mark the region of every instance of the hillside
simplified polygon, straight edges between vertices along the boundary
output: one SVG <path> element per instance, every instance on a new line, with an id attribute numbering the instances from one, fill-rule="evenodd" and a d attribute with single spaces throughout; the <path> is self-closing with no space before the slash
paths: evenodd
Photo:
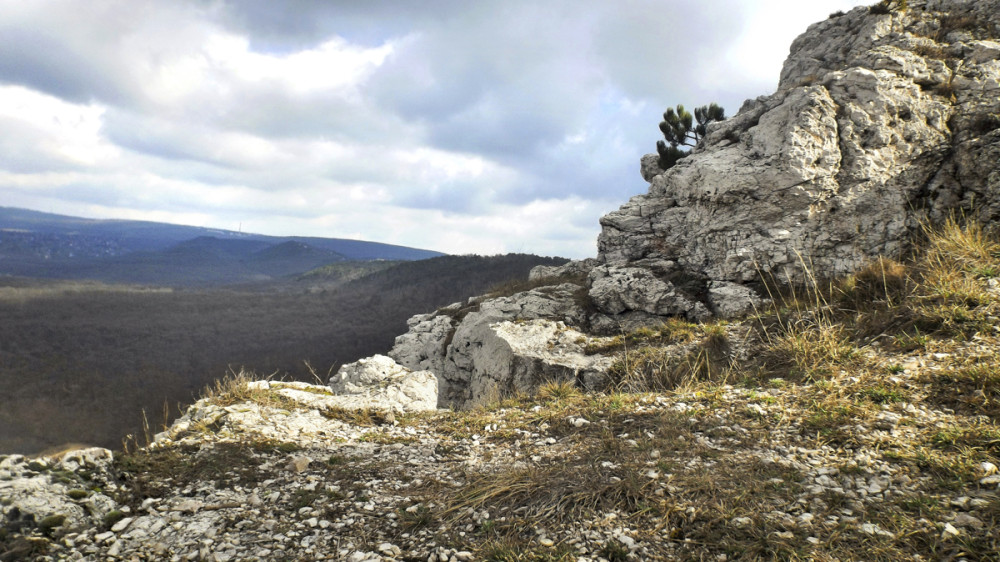
<path id="1" fill-rule="evenodd" d="M 276 237 L 213 229 L 140 221 L 83 219 L 0 206 L 0 275 L 68 279 L 83 279 L 113 283 L 135 283 L 174 286 L 200 286 L 267 281 L 300 274 L 329 263 L 340 261 L 396 260 L 418 260 L 444 255 L 439 252 L 354 240 L 308 237 Z"/>
<path id="2" fill-rule="evenodd" d="M 447 256 L 412 262 L 338 262 L 337 266 L 349 280 L 316 274 L 271 285 L 257 283 L 239 288 L 184 290 L 92 283 L 0 278 L 0 395 L 0 453 L 32 453 L 67 442 L 81 442 L 110 447 L 120 446 L 122 436 L 138 431 L 143 408 L 152 420 L 162 420 L 165 405 L 171 418 L 178 416 L 178 405 L 188 405 L 202 388 L 230 370 L 244 367 L 260 373 L 313 381 L 306 360 L 321 374 L 364 356 L 388 351 L 411 315 L 462 300 L 512 279 L 523 279 L 534 265 L 562 263 L 548 258 L 513 254 L 505 256 Z M 252 252 L 258 242 L 231 241 L 249 245 Z"/>

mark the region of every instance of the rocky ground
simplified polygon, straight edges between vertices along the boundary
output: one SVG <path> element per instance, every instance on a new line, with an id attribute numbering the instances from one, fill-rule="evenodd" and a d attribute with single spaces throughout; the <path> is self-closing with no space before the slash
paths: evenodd
<path id="1" fill-rule="evenodd" d="M 147 449 L 118 455 L 114 461 L 94 450 L 71 453 L 59 460 L 8 456 L 0 464 L 4 503 L 22 503 L 24 493 L 63 495 L 62 504 L 84 508 L 77 525 L 50 520 L 68 513 L 54 500 L 50 516 L 17 526 L 8 521 L 3 560 L 631 560 L 762 557 L 848 559 L 955 558 L 986 559 L 997 554 L 1000 513 L 1000 479 L 995 462 L 999 432 L 992 422 L 956 412 L 929 398 L 926 378 L 944 370 L 954 356 L 997 352 L 992 340 L 900 356 L 901 364 L 886 365 L 885 385 L 875 387 L 845 371 L 819 387 L 773 381 L 763 386 L 709 384 L 669 393 L 582 395 L 566 384 L 546 387 L 537 399 L 510 400 L 489 411 L 413 413 L 387 417 L 276 398 L 278 383 L 246 400 L 222 406 L 215 398 L 200 402 L 187 413 L 193 426 L 163 434 Z M 962 442 L 975 432 L 991 434 L 992 445 L 976 452 L 965 451 Z M 833 395 L 850 396 L 844 403 L 818 407 Z"/>

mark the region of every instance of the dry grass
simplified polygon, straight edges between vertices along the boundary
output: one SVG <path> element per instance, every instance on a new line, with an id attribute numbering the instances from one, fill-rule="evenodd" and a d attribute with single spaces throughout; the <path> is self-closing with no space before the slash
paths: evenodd
<path id="1" fill-rule="evenodd" d="M 602 353 L 617 352 L 616 358 L 609 371 L 611 386 L 618 391 L 631 393 L 669 391 L 700 381 L 722 382 L 728 379 L 733 370 L 730 339 L 725 322 L 698 325 L 679 319 L 671 319 L 657 327 L 640 328 L 587 349 L 588 353 Z"/>
<path id="2" fill-rule="evenodd" d="M 489 289 L 485 293 L 488 298 L 494 298 L 507 297 L 519 293 L 542 287 L 546 287 L 563 283 L 569 283 L 577 285 L 585 285 L 586 281 L 586 277 L 582 275 L 567 275 L 556 277 L 542 277 L 529 280 L 525 279 L 515 279 L 495 285 Z"/>
<path id="3" fill-rule="evenodd" d="M 942 17 L 940 21 L 940 25 L 933 38 L 939 42 L 945 41 L 948 34 L 954 31 L 975 31 L 979 26 L 979 22 L 975 17 L 969 14 L 949 14 Z"/>
<path id="4" fill-rule="evenodd" d="M 702 330 L 700 326 L 679 318 L 670 318 L 660 325 L 655 327 L 642 327 L 627 333 L 620 334 L 608 340 L 597 343 L 588 344 L 585 350 L 586 354 L 606 354 L 636 346 L 653 344 L 661 346 L 665 345 L 690 343 L 697 339 Z"/>
<path id="5" fill-rule="evenodd" d="M 913 258 L 904 263 L 880 257 L 852 275 L 826 283 L 811 279 L 805 290 L 773 291 L 776 307 L 759 315 L 759 337 L 764 343 L 762 368 L 774 375 L 813 379 L 835 373 L 844 368 L 855 368 L 868 345 L 877 342 L 893 343 L 901 351 L 925 348 L 932 339 L 949 338 L 969 339 L 978 333 L 992 333 L 993 316 L 999 312 L 995 297 L 988 288 L 988 280 L 1000 274 L 1000 242 L 978 224 L 965 224 L 953 217 L 936 228 L 925 227 L 925 242 Z"/>
<path id="6" fill-rule="evenodd" d="M 537 401 L 544 408 L 512 420 L 535 427 L 544 422 L 576 445 L 558 464 L 527 465 L 489 474 L 473 474 L 448 506 L 447 515 L 464 523 L 472 510 L 515 515 L 493 528 L 488 543 L 497 560 L 543 560 L 539 548 L 525 528 L 568 526 L 615 506 L 653 542 L 681 541 L 689 559 L 720 555 L 753 559 L 856 559 L 860 544 L 870 560 L 895 560 L 914 557 L 993 559 L 999 545 L 1000 507 L 976 513 L 986 527 L 951 541 L 942 540 L 939 521 L 948 519 L 950 498 L 975 493 L 983 462 L 1000 463 L 1000 375 L 997 358 L 1000 340 L 994 329 L 1000 312 L 988 281 L 1000 275 L 1000 243 L 992 232 L 955 219 L 925 231 L 926 240 L 912 258 L 902 262 L 880 257 L 847 278 L 827 282 L 809 278 L 806 286 L 771 295 L 776 305 L 751 320 L 757 326 L 751 362 L 734 363 L 724 325 L 699 326 L 677 321 L 624 334 L 590 351 L 619 354 L 613 369 L 617 394 L 578 396 L 569 388 L 549 387 Z M 842 509 L 886 532 L 882 535 L 861 533 L 858 523 L 813 526 L 804 534 L 768 514 L 793 506 L 802 492 L 802 476 L 789 463 L 768 463 L 745 453 L 774 439 L 776 428 L 793 435 L 801 445 L 843 455 L 842 473 L 867 477 L 878 472 L 843 451 L 867 451 L 921 483 L 919 493 L 892 497 L 879 504 L 863 504 L 829 492 L 808 508 L 818 517 L 843 517 Z M 720 385 L 738 379 L 764 390 L 749 392 L 747 402 L 779 404 L 780 408 L 763 414 L 757 406 L 736 406 L 746 433 L 722 450 L 695 445 L 692 435 L 713 435 L 715 413 L 729 404 Z M 905 412 L 914 405 L 948 417 L 948 423 L 910 422 L 905 431 L 874 431 L 885 412 Z M 682 414 L 644 417 L 638 405 L 647 392 L 676 396 L 696 405 Z M 569 413 L 604 423 L 571 430 L 558 423 Z M 910 355 L 938 356 L 932 368 L 912 367 Z M 670 476 L 666 482 L 644 476 L 651 470 Z M 976 353 L 960 351 L 973 343 L 987 350 Z M 736 529 L 731 521 L 744 516 L 750 523 Z M 616 463 L 613 475 L 601 466 L 605 460 Z M 664 453 L 651 461 L 650 450 Z"/>
<path id="7" fill-rule="evenodd" d="M 574 381 L 549 381 L 539 386 L 536 393 L 537 399 L 543 402 L 558 402 L 576 399 L 580 397 L 582 393 L 576 385 Z"/>
<path id="8" fill-rule="evenodd" d="M 889 258 L 879 257 L 856 272 L 833 284 L 832 291 L 837 304 L 847 306 L 856 311 L 870 308 L 874 302 L 887 306 L 892 306 L 905 300 L 913 291 L 913 282 L 905 265 Z"/>
<path id="9" fill-rule="evenodd" d="M 928 399 L 934 403 L 968 415 L 984 415 L 994 420 L 1000 420 L 1000 364 L 996 355 L 975 355 L 967 358 L 959 364 L 943 372 L 923 375 L 921 380 L 930 386 L 931 392 Z"/>
<path id="10" fill-rule="evenodd" d="M 816 381 L 837 373 L 849 365 L 860 353 L 858 347 L 850 339 L 846 328 L 821 315 L 817 318 L 801 316 L 779 323 L 776 329 L 766 330 L 767 346 L 762 356 L 764 368 L 772 378 L 776 376 L 802 381 Z"/>
<path id="11" fill-rule="evenodd" d="M 926 245 L 922 251 L 922 258 L 918 263 L 923 283 L 937 289 L 943 288 L 959 279 L 962 286 L 969 286 L 971 279 L 986 277 L 995 277 L 1000 274 L 1000 245 L 994 233 L 987 232 L 981 224 L 973 222 L 963 224 L 958 218 L 950 217 L 940 228 L 925 227 Z"/>
<path id="12" fill-rule="evenodd" d="M 256 388 L 251 387 L 250 383 L 262 380 L 271 380 L 272 377 L 259 378 L 256 374 L 241 369 L 237 371 L 230 370 L 224 377 L 205 387 L 202 393 L 202 398 L 210 400 L 217 405 L 224 406 L 247 402 L 253 403 L 263 407 L 282 409 L 294 409 L 298 407 L 297 402 L 270 389 Z"/>
<path id="13" fill-rule="evenodd" d="M 378 409 L 370 408 L 350 409 L 338 407 L 325 407 L 319 413 L 328 419 L 338 420 L 350 424 L 363 427 L 369 427 L 392 424 L 396 421 L 396 417 L 392 412 Z"/>

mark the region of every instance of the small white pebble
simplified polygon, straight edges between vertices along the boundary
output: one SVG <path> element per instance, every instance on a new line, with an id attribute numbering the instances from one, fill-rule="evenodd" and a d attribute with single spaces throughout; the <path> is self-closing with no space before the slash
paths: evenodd
<path id="1" fill-rule="evenodd" d="M 961 531 L 959 530 L 950 523 L 946 523 L 942 532 L 941 537 L 942 540 L 949 540 L 960 535 Z"/>

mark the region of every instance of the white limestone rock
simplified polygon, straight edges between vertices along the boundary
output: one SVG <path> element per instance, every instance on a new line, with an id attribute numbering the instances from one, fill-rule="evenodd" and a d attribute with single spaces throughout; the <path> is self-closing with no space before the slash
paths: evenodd
<path id="1" fill-rule="evenodd" d="M 413 371 L 396 363 L 392 358 L 382 355 L 377 355 L 342 366 L 329 382 L 330 389 L 337 395 L 337 404 L 347 408 L 370 408 L 398 412 L 424 411 L 436 409 L 438 400 L 438 380 L 434 373 L 427 371 Z"/>
<path id="2" fill-rule="evenodd" d="M 695 320 L 705 319 L 711 315 L 705 305 L 679 292 L 672 283 L 658 278 L 648 268 L 605 266 L 596 267 L 589 275 L 589 295 L 596 307 L 603 312 L 615 315 L 630 311 L 637 311 L 659 316 L 683 316 Z"/>
<path id="3" fill-rule="evenodd" d="M 585 296 L 586 288 L 570 283 L 538 288 L 509 296 L 491 299 L 472 299 L 464 307 L 443 309 L 434 316 L 422 316 L 411 319 L 409 333 L 399 337 L 389 355 L 406 368 L 430 368 L 439 378 L 439 407 L 461 406 L 473 399 L 480 400 L 483 396 L 483 389 L 494 387 L 499 380 L 502 391 L 510 390 L 508 383 L 515 379 L 501 365 L 478 351 L 496 344 L 496 335 L 491 326 L 497 322 L 542 319 L 578 326 L 588 323 L 588 311 L 581 305 L 581 296 Z M 483 382 L 476 382 L 479 377 L 487 377 Z"/>
<path id="4" fill-rule="evenodd" d="M 477 345 L 456 348 L 454 362 L 467 366 L 470 372 L 467 402 L 478 403 L 487 402 L 500 396 L 516 393 L 533 394 L 541 384 L 552 381 L 566 381 L 575 383 L 580 389 L 595 389 L 605 384 L 607 372 L 611 364 L 611 358 L 597 355 L 585 355 L 586 336 L 560 322 L 542 319 L 524 321 L 506 321 L 476 325 Z"/>
<path id="5" fill-rule="evenodd" d="M 593 268 L 598 265 L 598 261 L 592 258 L 582 260 L 573 260 L 561 266 L 546 266 L 542 265 L 533 267 L 529 273 L 529 280 L 536 280 L 540 279 L 577 276 L 587 276 Z"/>
<path id="6" fill-rule="evenodd" d="M 645 181 L 650 182 L 658 175 L 662 174 L 664 171 L 659 165 L 659 158 L 657 154 L 645 154 L 640 161 L 640 174 Z"/>
<path id="7" fill-rule="evenodd" d="M 425 370 L 438 373 L 444 370 L 447 342 L 450 334 L 454 333 L 456 320 L 455 313 L 461 309 L 461 305 L 453 305 L 440 310 L 438 313 L 417 315 L 408 320 L 409 331 L 395 338 L 392 356 L 401 364 L 415 370 Z"/>
<path id="8" fill-rule="evenodd" d="M 34 459 L 19 455 L 0 457 L 0 511 L 0 528 L 27 530 L 39 528 L 46 518 L 62 518 L 61 524 L 54 526 L 52 532 L 59 534 L 99 524 L 107 513 L 118 508 L 117 503 L 103 492 L 93 489 L 111 487 L 113 480 L 109 471 L 113 456 L 111 451 L 101 448 L 88 448 L 70 452 L 61 459 L 43 457 Z"/>
<path id="9" fill-rule="evenodd" d="M 739 284 L 722 281 L 709 281 L 708 286 L 708 303 L 714 315 L 721 318 L 733 318 L 747 315 L 761 308 L 768 301 L 749 288 Z"/>
<path id="10" fill-rule="evenodd" d="M 875 256 L 902 254 L 920 225 L 962 209 L 984 221 L 1000 220 L 1000 47 L 992 21 L 1000 11 L 1000 0 L 915 2 L 904 12 L 879 17 L 863 7 L 814 25 L 794 42 L 776 93 L 747 101 L 733 118 L 711 125 L 703 142 L 669 171 L 660 170 L 655 153 L 642 157 L 639 173 L 651 184 L 649 190 L 601 219 L 598 259 L 533 269 L 531 279 L 587 275 L 586 288 L 567 283 L 497 299 L 478 299 L 410 320 L 410 332 L 398 338 L 390 355 L 410 369 L 430 369 L 439 376 L 440 405 L 461 405 L 490 385 L 509 386 L 509 373 L 479 350 L 503 347 L 493 325 L 506 321 L 547 319 L 605 334 L 658 323 L 670 315 L 701 321 L 711 316 L 740 317 L 766 302 L 754 289 L 761 282 L 802 282 L 810 274 L 824 279 L 852 272 Z M 958 20 L 965 29 L 943 29 Z"/>
<path id="11" fill-rule="evenodd" d="M 633 268 L 648 262 L 671 261 L 685 278 L 704 280 L 701 290 L 685 290 L 690 295 L 704 295 L 711 281 L 728 292 L 758 280 L 762 274 L 780 281 L 802 281 L 807 268 L 820 278 L 847 274 L 877 255 L 900 255 L 924 220 L 937 221 L 960 209 L 985 222 L 1000 219 L 1000 52 L 994 24 L 1000 1 L 927 0 L 897 14 L 875 16 L 864 7 L 814 25 L 793 43 L 776 93 L 746 102 L 736 116 L 712 126 L 701 145 L 669 171 L 659 171 L 653 154 L 642 158 L 641 172 L 651 189 L 600 220 L 599 257 L 606 267 Z M 940 31 L 945 21 L 963 23 L 964 28 Z M 708 302 L 728 315 L 732 298 L 724 306 Z"/>

